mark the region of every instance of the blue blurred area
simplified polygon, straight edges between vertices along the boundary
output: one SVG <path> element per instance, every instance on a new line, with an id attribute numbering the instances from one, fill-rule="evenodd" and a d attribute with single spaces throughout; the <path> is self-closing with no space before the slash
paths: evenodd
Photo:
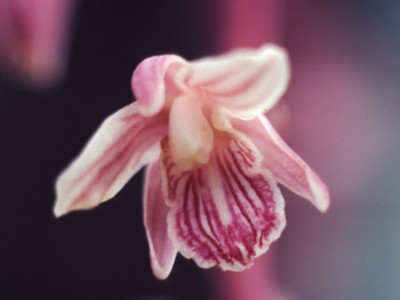
<path id="1" fill-rule="evenodd" d="M 400 57 L 399 53 L 400 45 L 400 2 L 391 0 L 384 1 L 358 1 L 363 19 L 360 20 L 367 34 L 362 38 L 363 44 L 367 50 L 372 63 L 368 65 L 371 75 L 374 79 L 378 94 L 377 102 L 384 107 L 387 130 L 389 137 L 387 146 L 387 152 L 381 159 L 381 163 L 369 185 L 369 189 L 365 191 L 365 207 L 360 209 L 358 227 L 360 234 L 360 240 L 356 244 L 360 253 L 359 262 L 360 268 L 359 277 L 360 299 L 397 299 L 400 294 L 400 260 L 399 256 L 400 250 L 400 238 L 398 233 L 400 229 L 400 129 L 400 88 L 399 84 L 400 76 Z"/>
<path id="2" fill-rule="evenodd" d="M 400 92 L 399 79 L 400 55 L 400 3 L 396 1 L 353 1 L 343 2 L 323 1 L 308 1 L 308 11 L 301 10 L 305 4 L 297 4 L 298 12 L 288 12 L 293 19 L 289 32 L 289 52 L 294 53 L 293 65 L 294 71 L 290 101 L 295 125 L 293 142 L 296 148 L 327 182 L 332 194 L 332 206 L 328 214 L 321 216 L 299 202 L 288 201 L 288 227 L 281 243 L 281 280 L 302 299 L 312 300 L 361 299 L 398 299 L 400 294 L 400 239 L 398 234 L 400 227 L 400 133 Z M 307 40 L 309 32 L 319 33 Z"/>

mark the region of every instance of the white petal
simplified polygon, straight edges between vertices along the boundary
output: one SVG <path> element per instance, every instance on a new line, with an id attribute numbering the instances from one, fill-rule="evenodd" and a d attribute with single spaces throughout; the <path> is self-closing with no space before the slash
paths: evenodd
<path id="1" fill-rule="evenodd" d="M 214 58 L 208 58 L 196 61 L 181 70 L 181 76 L 186 78 L 186 84 L 191 87 L 202 91 L 208 100 L 224 107 L 232 114 L 242 119 L 251 119 L 272 107 L 279 99 L 286 89 L 289 79 L 289 66 L 287 57 L 285 51 L 275 46 L 267 45 L 257 50 L 240 50 L 233 52 Z"/>
<path id="2" fill-rule="evenodd" d="M 234 127 L 237 128 L 248 135 L 261 151 L 264 158 L 263 165 L 272 172 L 277 181 L 285 186 L 294 192 L 310 201 L 315 207 L 324 212 L 329 208 L 330 199 L 328 189 L 315 172 L 309 167 L 307 163 L 292 150 L 282 139 L 275 130 L 266 117 L 262 116 L 255 120 L 246 122 L 238 120 L 234 120 Z"/>
<path id="3" fill-rule="evenodd" d="M 157 158 L 160 150 L 159 143 L 162 137 L 166 135 L 167 129 L 167 123 L 166 116 L 162 115 L 146 118 L 139 114 L 135 103 L 124 108 L 107 118 L 86 146 L 82 152 L 58 178 L 56 184 L 57 201 L 54 210 L 55 215 L 60 216 L 72 210 L 92 208 L 114 196 L 141 167 Z"/>

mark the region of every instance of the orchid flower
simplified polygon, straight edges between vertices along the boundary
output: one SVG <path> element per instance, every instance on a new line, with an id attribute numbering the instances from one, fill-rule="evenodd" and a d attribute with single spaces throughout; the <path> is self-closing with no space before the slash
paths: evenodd
<path id="1" fill-rule="evenodd" d="M 189 62 L 176 55 L 166 55 L 151 57 L 142 61 L 133 73 L 132 88 L 137 100 L 108 117 L 77 158 L 61 175 L 56 183 L 57 199 L 54 211 L 57 217 L 73 210 L 90 209 L 111 198 L 122 188 L 133 175 L 146 165 L 144 196 L 144 221 L 149 244 L 152 269 L 156 277 L 163 279 L 169 275 L 178 252 L 205 268 L 216 266 L 224 270 L 240 271 L 250 267 L 256 257 L 266 252 L 272 242 L 279 238 L 285 225 L 284 200 L 278 187 L 277 181 L 307 199 L 321 211 L 325 211 L 329 204 L 329 195 L 325 185 L 303 160 L 291 150 L 279 136 L 263 113 L 277 102 L 287 87 L 289 75 L 288 61 L 284 50 L 272 45 L 267 45 L 255 50 L 242 49 L 214 58 L 207 58 Z"/>

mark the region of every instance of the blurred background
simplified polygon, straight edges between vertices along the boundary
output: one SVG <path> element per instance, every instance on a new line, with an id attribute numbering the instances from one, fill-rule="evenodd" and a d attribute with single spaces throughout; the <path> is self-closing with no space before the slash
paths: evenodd
<path id="1" fill-rule="evenodd" d="M 400 66 L 400 2 L 393 0 L 372 1 L 368 0 L 326 1 L 225 0 L 107 1 L 0 0 L 0 248 L 0 299 L 74 299 L 169 300 L 203 299 L 256 300 L 262 299 L 353 300 L 398 299 L 400 294 L 400 200 L 400 141 L 399 137 L 400 87 L 398 83 Z M 238 274 L 199 269 L 193 262 L 180 257 L 167 281 L 156 280 L 151 272 L 142 217 L 142 174 L 136 175 L 115 198 L 92 211 L 73 213 L 59 219 L 53 217 L 54 179 L 79 151 L 105 117 L 134 100 L 130 87 L 130 79 L 135 66 L 147 56 L 174 52 L 190 60 L 222 52 L 240 46 L 258 46 L 267 42 L 277 43 L 287 49 L 292 63 L 292 80 L 281 104 L 268 114 L 287 141 L 317 172 L 330 188 L 332 199 L 331 209 L 323 215 L 297 196 L 283 189 L 287 204 L 287 227 L 282 237 L 265 257 L 257 260 L 253 270 Z"/>

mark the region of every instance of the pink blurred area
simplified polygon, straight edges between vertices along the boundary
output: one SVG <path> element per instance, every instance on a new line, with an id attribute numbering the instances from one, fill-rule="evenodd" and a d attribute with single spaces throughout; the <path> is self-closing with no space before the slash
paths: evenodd
<path id="1" fill-rule="evenodd" d="M 381 90 L 377 88 L 374 71 L 364 61 L 360 51 L 355 26 L 347 12 L 345 2 L 328 1 L 322 5 L 316 1 L 302 1 L 291 4 L 287 16 L 287 45 L 292 57 L 293 80 L 287 96 L 292 114 L 291 138 L 293 145 L 310 163 L 328 184 L 332 198 L 332 205 L 329 212 L 322 216 L 316 214 L 292 197 L 288 198 L 288 229 L 281 244 L 282 276 L 287 283 L 298 292 L 301 299 L 365 299 L 363 295 L 369 287 L 363 285 L 366 278 L 361 274 L 364 268 L 362 261 L 375 259 L 365 255 L 361 241 L 368 233 L 365 228 L 360 228 L 360 224 L 369 222 L 367 215 L 373 214 L 371 203 L 375 202 L 383 207 L 387 205 L 383 199 L 370 199 L 370 195 L 376 191 L 372 183 L 381 184 L 377 175 L 385 160 L 391 143 L 390 126 L 391 122 L 387 117 L 387 108 L 382 102 Z"/>
<path id="2" fill-rule="evenodd" d="M 224 52 L 236 47 L 258 47 L 267 41 L 277 43 L 282 41 L 284 33 L 284 17 L 285 1 L 265 0 L 252 0 L 248 1 L 238 0 L 219 0 L 214 3 L 212 8 L 215 15 L 214 42 L 215 51 Z"/>
<path id="3" fill-rule="evenodd" d="M 215 44 L 218 52 L 241 46 L 257 46 L 269 42 L 277 43 L 288 49 L 292 67 L 292 78 L 288 91 L 279 105 L 267 114 L 290 144 L 314 169 L 328 185 L 332 198 L 331 208 L 326 214 L 321 215 L 300 198 L 285 191 L 288 224 L 281 240 L 272 246 L 272 252 L 255 262 L 255 267 L 243 273 L 231 274 L 216 272 L 215 289 L 223 296 L 219 299 L 251 300 L 274 299 L 362 299 L 364 278 L 358 276 L 363 268 L 358 250 L 362 247 L 360 241 L 365 234 L 359 227 L 360 222 L 365 222 L 361 215 L 368 214 L 363 202 L 368 191 L 373 191 L 371 186 L 391 144 L 389 131 L 391 122 L 387 118 L 386 109 L 381 103 L 374 76 L 358 55 L 359 41 L 354 27 L 344 1 L 265 1 L 261 0 L 241 1 L 230 1 L 220 0 L 216 10 L 224 13 L 220 18 Z"/>
<path id="4" fill-rule="evenodd" d="M 68 49 L 68 42 L 70 30 L 71 20 L 75 0 L 0 0 L 0 64 L 16 77 L 25 82 L 33 85 L 46 86 L 58 81 L 63 75 L 65 71 Z"/>

